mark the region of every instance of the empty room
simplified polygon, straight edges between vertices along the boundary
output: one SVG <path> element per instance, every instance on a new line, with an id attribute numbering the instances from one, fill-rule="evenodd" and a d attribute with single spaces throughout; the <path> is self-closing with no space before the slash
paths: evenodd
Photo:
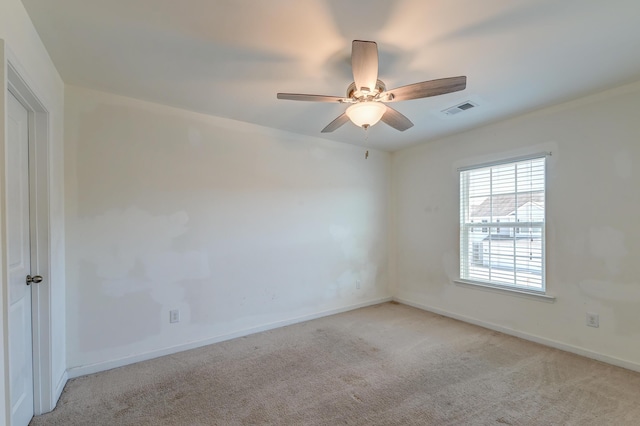
<path id="1" fill-rule="evenodd" d="M 347 1 L 329 0 L 0 0 L 0 156 L 0 343 L 0 425 L 639 425 L 640 417 L 640 284 L 635 265 L 640 259 L 640 4 L 632 0 Z"/>

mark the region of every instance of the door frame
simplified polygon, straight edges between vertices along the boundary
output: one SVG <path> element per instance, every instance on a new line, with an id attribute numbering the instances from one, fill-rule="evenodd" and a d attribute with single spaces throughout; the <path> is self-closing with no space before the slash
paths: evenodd
<path id="1" fill-rule="evenodd" d="M 8 303 L 7 236 L 8 226 L 6 216 L 7 203 L 6 184 L 7 180 L 5 164 L 8 134 L 5 123 L 7 115 L 7 96 L 8 90 L 23 104 L 29 113 L 29 161 L 31 253 L 31 271 L 44 277 L 43 283 L 32 286 L 32 336 L 34 392 L 34 414 L 41 414 L 51 410 L 55 407 L 57 396 L 56 388 L 58 384 L 53 380 L 52 321 L 51 265 L 50 212 L 49 184 L 50 178 L 50 139 L 49 112 L 33 88 L 23 77 L 27 75 L 15 57 L 7 48 L 6 44 L 0 39 L 0 49 L 2 88 L 0 111 L 0 127 L 1 132 L 0 153 L 0 281 L 2 285 L 2 314 L 0 335 L 2 339 L 3 353 L 0 357 L 3 365 L 3 391 L 4 397 L 2 403 L 5 409 L 6 423 L 10 424 L 9 380 L 10 374 L 8 363 Z"/>

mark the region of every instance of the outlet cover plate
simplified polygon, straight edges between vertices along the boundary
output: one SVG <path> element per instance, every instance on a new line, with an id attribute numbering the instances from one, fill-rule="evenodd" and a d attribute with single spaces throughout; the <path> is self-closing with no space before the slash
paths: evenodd
<path id="1" fill-rule="evenodd" d="M 590 327 L 598 328 L 599 326 L 599 315 L 595 313 L 586 313 L 586 325 Z"/>

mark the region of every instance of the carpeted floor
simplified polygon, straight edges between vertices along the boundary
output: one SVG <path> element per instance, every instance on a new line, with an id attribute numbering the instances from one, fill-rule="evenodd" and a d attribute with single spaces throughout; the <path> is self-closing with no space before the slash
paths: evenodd
<path id="1" fill-rule="evenodd" d="M 640 425 L 640 374 L 395 303 L 387 303 L 253 335 L 72 380 L 67 385 L 56 409 L 51 413 L 33 419 L 32 425 L 342 425 Z"/>

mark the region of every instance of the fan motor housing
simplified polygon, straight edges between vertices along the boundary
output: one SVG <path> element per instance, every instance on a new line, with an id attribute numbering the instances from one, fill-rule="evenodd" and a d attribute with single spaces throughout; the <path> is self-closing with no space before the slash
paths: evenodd
<path id="1" fill-rule="evenodd" d="M 369 92 L 364 92 L 359 90 L 358 91 L 354 81 L 349 85 L 347 89 L 347 97 L 354 99 L 361 99 L 371 97 L 375 97 L 386 90 L 386 85 L 380 80 L 376 80 L 376 86 L 373 91 Z"/>

